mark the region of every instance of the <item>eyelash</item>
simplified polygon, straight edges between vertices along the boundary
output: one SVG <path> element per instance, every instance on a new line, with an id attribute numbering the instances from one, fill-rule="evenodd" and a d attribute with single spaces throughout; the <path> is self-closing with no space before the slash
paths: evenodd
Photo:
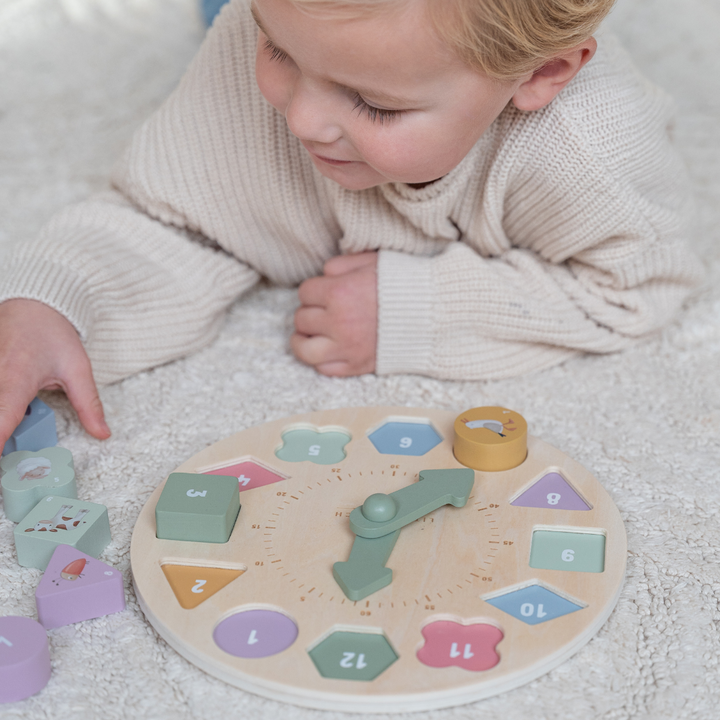
<path id="1" fill-rule="evenodd" d="M 359 114 L 364 114 L 372 123 L 379 121 L 381 125 L 386 121 L 390 121 L 395 119 L 403 112 L 399 110 L 390 110 L 378 108 L 367 103 L 359 93 L 355 93 L 354 98 L 355 102 L 353 110 L 359 110 Z M 289 59 L 287 53 L 276 46 L 267 38 L 264 45 L 265 50 L 269 53 L 270 60 L 282 63 Z"/>

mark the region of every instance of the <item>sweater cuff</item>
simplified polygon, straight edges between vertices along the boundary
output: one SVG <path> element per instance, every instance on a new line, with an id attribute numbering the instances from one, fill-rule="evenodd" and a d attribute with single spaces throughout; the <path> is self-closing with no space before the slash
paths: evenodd
<path id="1" fill-rule="evenodd" d="M 80 335 L 81 341 L 85 342 L 91 332 L 92 320 L 92 312 L 84 280 L 68 268 L 51 261 L 38 258 L 28 258 L 21 252 L 12 257 L 0 283 L 0 303 L 12 299 L 28 299 L 42 302 L 66 317 Z"/>
<path id="2" fill-rule="evenodd" d="M 408 373 L 427 374 L 430 368 L 433 348 L 433 333 L 434 288 L 432 278 L 432 257 L 416 256 L 398 252 L 384 250 L 379 252 L 378 267 L 378 333 L 376 367 L 376 374 Z"/>

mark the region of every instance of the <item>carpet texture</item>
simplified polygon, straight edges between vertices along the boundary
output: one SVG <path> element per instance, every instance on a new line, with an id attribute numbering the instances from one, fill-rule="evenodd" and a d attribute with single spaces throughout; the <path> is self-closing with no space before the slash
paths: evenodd
<path id="1" fill-rule="evenodd" d="M 676 97 L 679 108 L 676 138 L 688 166 L 697 196 L 697 230 L 692 242 L 708 267 L 708 284 L 688 304 L 682 317 L 662 333 L 619 355 L 576 358 L 556 368 L 515 379 L 490 382 L 445 382 L 413 376 L 328 379 L 297 363 L 287 349 L 296 295 L 290 290 L 262 286 L 233 307 L 219 339 L 200 353 L 101 390 L 113 438 L 101 444 L 85 435 L 62 394 L 43 394 L 57 414 L 60 443 L 74 454 L 80 497 L 107 505 L 114 540 L 100 558 L 125 574 L 128 606 L 122 613 L 49 631 L 54 674 L 45 690 L 22 703 L 0 706 L 0 718 L 146 718 L 175 720 L 224 718 L 304 720 L 350 716 L 286 706 L 230 687 L 195 668 L 164 643 L 141 615 L 130 584 L 129 547 L 134 521 L 153 488 L 178 464 L 220 438 L 247 427 L 287 415 L 349 405 L 404 405 L 462 410 L 477 405 L 501 404 L 521 411 L 535 434 L 564 451 L 592 471 L 613 497 L 627 526 L 629 550 L 626 582 L 615 612 L 591 642 L 562 666 L 522 688 L 469 706 L 412 715 L 416 718 L 470 719 L 493 718 L 712 719 L 720 716 L 720 489 L 720 48 L 720 3 L 716 0 L 621 0 L 609 21 L 644 72 Z M 174 87 L 205 34 L 196 0 L 0 0 L 0 261 L 12 246 L 31 238 L 56 209 L 106 186 L 109 168 L 134 130 Z M 17 566 L 10 522 L 0 512 L 0 614 L 36 617 L 34 591 L 42 573 Z"/>

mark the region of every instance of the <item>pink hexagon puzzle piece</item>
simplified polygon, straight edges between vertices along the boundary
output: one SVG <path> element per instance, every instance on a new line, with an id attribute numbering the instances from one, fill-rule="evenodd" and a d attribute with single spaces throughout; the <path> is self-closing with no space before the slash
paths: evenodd
<path id="1" fill-rule="evenodd" d="M 39 621 L 47 629 L 55 628 L 121 611 L 125 608 L 125 600 L 122 573 L 116 569 L 68 545 L 60 545 L 56 549 L 36 590 L 36 601 Z"/>
<path id="2" fill-rule="evenodd" d="M 425 626 L 422 630 L 426 643 L 417 653 L 418 659 L 427 666 L 438 668 L 457 666 L 470 671 L 482 671 L 490 669 L 499 663 L 500 657 L 496 650 L 496 646 L 503 639 L 503 634 L 496 626 L 484 623 L 477 623 L 465 625 L 451 621 L 436 621 Z"/>

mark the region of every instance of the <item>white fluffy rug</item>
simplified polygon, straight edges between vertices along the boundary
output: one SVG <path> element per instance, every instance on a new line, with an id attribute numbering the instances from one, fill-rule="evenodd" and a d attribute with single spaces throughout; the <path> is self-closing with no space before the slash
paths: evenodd
<path id="1" fill-rule="evenodd" d="M 698 228 L 693 241 L 709 269 L 709 283 L 668 330 L 621 355 L 578 358 L 539 374 L 496 382 L 444 382 L 411 376 L 326 379 L 294 361 L 286 345 L 295 302 L 293 291 L 262 287 L 235 306 L 218 341 L 198 354 L 102 390 L 113 437 L 102 444 L 86 437 L 62 395 L 44 395 L 57 414 L 60 443 L 74 453 L 81 497 L 107 505 L 114 539 L 102 557 L 126 576 L 128 609 L 120 614 L 49 631 L 54 674 L 43 692 L 19 704 L 0 706 L 0 718 L 145 718 L 162 719 L 269 718 L 317 719 L 343 716 L 282 705 L 235 689 L 193 667 L 158 637 L 139 611 L 130 583 L 129 544 L 135 518 L 153 488 L 177 465 L 207 445 L 237 430 L 286 415 L 348 405 L 407 405 L 460 410 L 477 405 L 502 404 L 522 412 L 536 434 L 586 465 L 611 493 L 625 520 L 629 543 L 627 578 L 617 609 L 594 639 L 564 665 L 522 688 L 476 704 L 431 714 L 443 718 L 586 718 L 715 719 L 720 714 L 720 246 L 720 5 L 717 0 L 621 0 L 610 21 L 643 70 L 678 99 L 677 137 L 696 188 Z M 31 238 L 56 209 L 105 186 L 109 168 L 135 127 L 157 106 L 176 83 L 204 35 L 196 0 L 0 0 L 0 258 L 15 244 Z M 35 617 L 34 591 L 42 573 L 16 565 L 11 523 L 0 514 L 0 614 Z"/>

